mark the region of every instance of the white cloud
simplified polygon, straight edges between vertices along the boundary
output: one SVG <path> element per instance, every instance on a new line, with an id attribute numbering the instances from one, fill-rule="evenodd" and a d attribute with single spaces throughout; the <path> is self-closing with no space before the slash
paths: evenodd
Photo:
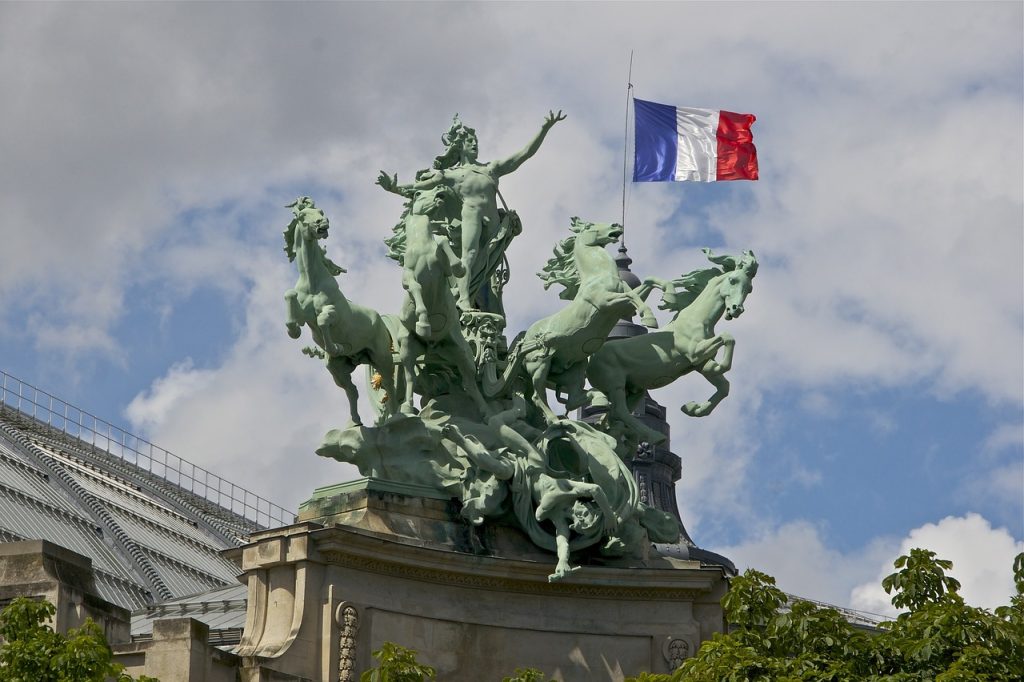
<path id="1" fill-rule="evenodd" d="M 834 549 L 823 527 L 805 520 L 790 521 L 777 525 L 767 520 L 753 526 L 749 538 L 736 546 L 714 548 L 735 562 L 739 570 L 753 568 L 774 576 L 780 589 L 802 597 L 891 617 L 897 613 L 881 586 L 882 579 L 894 571 L 893 560 L 916 546 L 936 552 L 939 558 L 952 560 L 954 565 L 949 574 L 962 582 L 961 594 L 969 604 L 989 608 L 1007 604 L 1014 591 L 1011 567 L 1014 555 L 1024 550 L 1024 542 L 1015 539 L 1003 528 L 995 528 L 979 514 L 970 513 L 962 517 L 947 517 L 936 523 L 911 530 L 903 540 L 882 536 L 869 541 L 865 546 L 846 551 Z"/>
<path id="2" fill-rule="evenodd" d="M 892 553 L 892 543 L 882 538 L 876 539 L 863 548 L 844 553 L 830 547 L 820 527 L 805 520 L 795 520 L 776 526 L 763 522 L 751 534 L 751 538 L 740 544 L 714 550 L 732 559 L 740 571 L 752 567 L 775 577 L 779 588 L 797 596 L 842 606 L 850 606 L 850 589 L 871 577 L 882 559 Z M 872 611 L 864 606 L 855 604 L 854 608 Z"/>
<path id="3" fill-rule="evenodd" d="M 10 225 L 43 225 L 51 247 L 25 260 L 31 230 L 12 230 L 0 255 L 0 297 L 48 309 L 48 319 L 32 327 L 45 345 L 63 328 L 79 331 L 84 347 L 111 351 L 110 331 L 123 306 L 98 314 L 73 292 L 92 292 L 93 304 L 119 300 L 142 275 L 135 260 L 158 239 L 183 228 L 175 219 L 181 210 L 265 197 L 268 187 L 316 181 L 342 190 L 345 217 L 350 200 L 366 201 L 356 230 L 378 240 L 399 209 L 369 185 L 379 164 L 408 175 L 436 154 L 441 128 L 456 108 L 481 131 L 486 159 L 509 153 L 524 144 L 548 107 L 565 107 L 571 118 L 554 130 L 540 155 L 502 185 L 511 202 L 523 215 L 528 230 L 511 249 L 519 289 L 509 313 L 521 323 L 553 306 L 530 276 L 571 214 L 617 216 L 621 95 L 625 45 L 643 36 L 634 74 L 638 95 L 673 100 L 686 91 L 696 104 L 756 108 L 763 172 L 754 207 L 719 205 L 708 218 L 727 235 L 730 248 L 753 247 L 765 261 L 746 333 L 759 340 L 745 351 L 764 371 L 759 381 L 825 385 L 848 379 L 894 384 L 925 379 L 938 391 L 978 390 L 995 402 L 1021 402 L 1021 269 L 992 259 L 994 253 L 1020 253 L 1021 162 L 1018 126 L 971 138 L 970 154 L 959 153 L 977 120 L 1019 120 L 1019 7 L 931 7 L 926 31 L 915 7 L 750 7 L 741 15 L 715 6 L 570 6 L 393 7 L 344 4 L 299 7 L 246 6 L 244 16 L 217 6 L 5 6 L 2 39 L 12 57 L 0 65 L 0 79 L 14 96 L 3 103 L 5 172 L 0 191 Z M 689 255 L 662 244 L 677 198 L 672 188 L 633 189 L 629 240 L 643 271 L 668 275 Z M 217 227 L 193 225 L 165 256 L 179 264 L 162 272 L 184 286 L 220 267 Z M 696 29 L 730 14 L 729 37 Z M 714 70 L 666 67 L 703 62 L 712 45 L 719 56 Z M 132 31 L 109 33 L 109 25 L 131 25 Z M 39 50 L 59 37 L 63 50 Z M 666 10 L 688 20 L 670 22 Z M 571 36 L 556 27 L 579 26 Z M 390 49 L 378 50 L 384 32 Z"/>
<path id="4" fill-rule="evenodd" d="M 0 258 L 0 321 L 30 309 L 37 315 L 10 324 L 27 327 L 38 347 L 115 357 L 132 334 L 114 330 L 144 282 L 184 295 L 209 285 L 241 312 L 236 338 L 197 368 L 179 361 L 160 376 L 133 376 L 141 391 L 126 414 L 158 443 L 290 507 L 317 485 L 353 475 L 310 454 L 321 434 L 345 418 L 344 396 L 282 331 L 280 294 L 295 280 L 274 240 L 288 213 L 279 206 L 310 187 L 331 189 L 316 197 L 332 220 L 331 255 L 349 270 L 342 287 L 356 301 L 394 312 L 402 298 L 396 267 L 383 259 L 381 242 L 400 213 L 399 202 L 371 184 L 379 166 L 407 178 L 439 152 L 439 137 L 455 110 L 479 130 L 485 160 L 512 153 L 530 139 L 549 107 L 568 111 L 535 158 L 502 182 L 502 193 L 523 217 L 525 229 L 510 250 L 509 336 L 560 305 L 533 277 L 574 214 L 603 220 L 619 216 L 623 87 L 630 44 L 639 46 L 633 78 L 638 96 L 679 104 L 755 111 L 763 179 L 708 207 L 687 186 L 631 186 L 627 237 L 638 274 L 670 276 L 704 265 L 695 241 L 705 222 L 723 238 L 722 252 L 753 248 L 763 263 L 743 319 L 724 325 L 738 338 L 732 394 L 709 419 L 685 418 L 677 405 L 711 392 L 698 378 L 660 391 L 685 468 L 679 495 L 687 524 L 702 546 L 725 524 L 757 522 L 748 471 L 766 432 L 793 418 L 782 406 L 761 405 L 769 388 L 795 386 L 808 392 L 802 407 L 822 416 L 838 409 L 835 389 L 851 384 L 871 389 L 912 384 L 935 396 L 971 391 L 998 405 L 1021 405 L 1024 288 L 1020 266 L 1022 193 L 1020 80 L 1021 10 L 1019 4 L 929 5 L 923 23 L 920 6 L 820 4 L 744 6 L 639 4 L 448 5 L 442 4 L 58 5 L 0 4 L 0 84 L 13 96 L 0 99 L 0 200 L 5 220 Z M 812 528 L 797 525 L 773 540 L 804 545 L 820 566 L 840 563 Z M 1013 471 L 994 470 L 984 489 L 1014 495 Z M 978 121 L 1006 121 L 997 134 L 979 135 Z M 703 28 L 729 17 L 729 35 Z M 881 415 L 874 424 L 883 435 L 892 424 Z"/>
<path id="5" fill-rule="evenodd" d="M 930 523 L 910 531 L 900 543 L 897 551 L 889 553 L 885 561 L 881 562 L 874 579 L 855 586 L 850 594 L 850 603 L 854 608 L 891 615 L 896 613 L 890 602 L 891 596 L 886 594 L 880 585 L 883 578 L 894 571 L 893 562 L 899 555 L 906 554 L 913 548 L 922 548 L 935 552 L 938 558 L 952 560 L 953 568 L 947 573 L 960 581 L 962 586 L 960 593 L 968 604 L 990 609 L 1007 604 L 1015 591 L 1011 564 L 1015 555 L 1024 551 L 1024 542 L 1017 540 L 1004 528 L 993 528 L 988 520 L 973 512 L 961 517 L 948 516 L 937 523 Z"/>
<path id="6" fill-rule="evenodd" d="M 996 454 L 1012 448 L 1019 448 L 1024 445 L 1024 423 L 1007 423 L 999 426 L 986 438 L 983 444 L 983 452 L 987 454 Z"/>
<path id="7" fill-rule="evenodd" d="M 215 378 L 214 372 L 195 369 L 191 357 L 169 367 L 166 375 L 155 380 L 150 389 L 136 396 L 125 409 L 125 415 L 136 428 L 144 430 L 163 424 L 171 412 L 208 386 Z"/>

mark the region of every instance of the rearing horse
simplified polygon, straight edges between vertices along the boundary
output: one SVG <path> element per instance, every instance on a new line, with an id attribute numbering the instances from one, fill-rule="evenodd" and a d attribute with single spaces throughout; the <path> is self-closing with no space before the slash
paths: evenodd
<path id="1" fill-rule="evenodd" d="M 441 186 L 414 192 L 404 218 L 406 240 L 403 261 L 403 286 L 409 294 L 404 303 L 399 317 L 407 332 L 398 336 L 398 352 L 404 370 L 405 382 L 401 412 L 413 414 L 413 395 L 418 363 L 426 360 L 428 352 L 433 358 L 458 369 L 463 391 L 475 404 L 482 416 L 487 416 L 491 413 L 477 385 L 473 353 L 461 330 L 460 316 L 455 297 L 449 285 L 450 278 L 464 276 L 466 271 L 449 246 L 446 236 L 435 234 L 431 219 L 441 217 L 446 204 L 458 199 L 449 187 Z"/>
<path id="2" fill-rule="evenodd" d="M 732 336 L 726 333 L 715 334 L 714 327 L 723 314 L 727 320 L 737 317 L 743 312 L 744 299 L 752 290 L 751 282 L 757 271 L 757 262 L 752 252 L 746 251 L 739 257 L 712 255 L 709 249 L 703 249 L 709 259 L 721 267 L 697 270 L 673 282 L 651 278 L 646 281 L 664 290 L 662 308 L 678 311 L 673 320 L 662 330 L 605 344 L 590 360 L 587 375 L 593 388 L 603 392 L 610 402 L 609 416 L 619 421 L 641 439 L 656 444 L 665 441 L 665 436 L 647 427 L 632 415 L 632 410 L 647 390 L 661 387 L 692 371 L 697 371 L 715 387 L 716 391 L 706 402 L 688 402 L 680 409 L 689 416 L 706 416 L 729 393 L 729 383 L 724 375 L 731 367 L 735 342 Z M 725 349 L 721 360 L 715 359 L 721 348 Z M 685 288 L 683 292 L 676 292 L 677 287 Z"/>
<path id="3" fill-rule="evenodd" d="M 349 301 L 343 295 L 335 277 L 345 271 L 329 259 L 318 241 L 328 236 L 329 223 L 322 209 L 317 208 L 309 197 L 301 197 L 287 207 L 293 209 L 294 218 L 284 232 L 286 254 L 298 265 L 299 277 L 295 287 L 286 292 L 287 312 L 286 326 L 290 337 L 300 338 L 302 325 L 308 325 L 318 349 L 303 349 L 308 355 L 325 358 L 327 368 L 337 385 L 344 389 L 348 398 L 352 422 L 356 425 L 362 424 L 358 411 L 358 392 L 350 376 L 358 365 L 368 363 L 378 371 L 383 388 L 389 397 L 384 413 L 393 413 L 396 394 L 393 379 L 394 370 L 391 349 L 391 337 L 380 316 L 374 311 Z"/>
<path id="4" fill-rule="evenodd" d="M 546 390 L 549 385 L 555 389 L 557 398 L 564 403 L 567 411 L 578 408 L 590 401 L 591 395 L 584 387 L 588 358 L 601 347 L 614 326 L 621 318 L 630 318 L 635 310 L 641 314 L 643 325 L 657 328 L 657 321 L 644 300 L 653 288 L 649 283 L 631 290 L 619 276 L 617 264 L 605 248 L 622 236 L 622 227 L 614 223 L 592 223 L 573 216 L 570 229 L 574 234 L 559 243 L 540 277 L 547 288 L 556 283 L 566 287 L 559 297 L 571 300 L 569 305 L 552 315 L 536 322 L 527 329 L 520 343 L 513 348 L 503 382 L 490 381 L 485 376 L 485 393 L 492 397 L 503 391 L 510 376 L 516 374 L 521 363 L 532 384 L 533 401 L 549 423 L 558 419 L 547 402 Z M 567 395 L 564 400 L 558 395 L 563 392 Z"/>

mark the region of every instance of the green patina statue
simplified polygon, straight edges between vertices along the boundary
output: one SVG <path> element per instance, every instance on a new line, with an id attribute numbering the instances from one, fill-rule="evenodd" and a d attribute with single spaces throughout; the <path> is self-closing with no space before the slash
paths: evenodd
<path id="1" fill-rule="evenodd" d="M 500 394 L 521 366 L 528 376 L 534 402 L 549 423 L 558 420 L 548 403 L 546 388 L 555 388 L 556 397 L 563 393 L 566 410 L 571 411 L 589 402 L 591 397 L 584 387 L 588 357 L 603 345 L 615 323 L 622 318 L 631 318 L 634 310 L 639 311 L 645 325 L 656 328 L 657 322 L 643 299 L 651 290 L 650 285 L 634 292 L 619 278 L 617 265 L 605 248 L 622 235 L 622 226 L 612 223 L 592 223 L 573 217 L 571 221 L 572 236 L 562 240 L 554 249 L 554 255 L 540 275 L 547 289 L 554 283 L 566 287 L 559 297 L 572 301 L 564 309 L 531 325 L 513 349 L 504 380 L 486 384 L 487 393 L 492 396 Z"/>
<path id="2" fill-rule="evenodd" d="M 318 348 L 306 347 L 307 354 L 325 359 L 327 368 L 339 387 L 344 389 L 348 396 L 352 425 L 362 424 L 357 408 L 358 392 L 350 376 L 357 365 L 367 363 L 375 368 L 386 391 L 394 395 L 391 337 L 379 314 L 372 310 L 348 301 L 342 293 L 335 277 L 345 270 L 333 263 L 318 242 L 328 236 L 329 222 L 321 209 L 317 208 L 309 197 L 301 197 L 287 207 L 292 208 L 294 216 L 284 233 L 286 253 L 290 261 L 297 262 L 299 278 L 295 286 L 286 292 L 288 334 L 293 338 L 299 338 L 302 325 L 307 325 Z M 394 408 L 385 408 L 385 412 L 393 412 Z"/>
<path id="3" fill-rule="evenodd" d="M 443 184 L 451 188 L 458 199 L 458 207 L 449 214 L 447 221 L 459 247 L 463 274 L 457 276 L 458 305 L 463 311 L 500 309 L 500 302 L 493 299 L 500 294 L 489 284 L 504 259 L 505 249 L 512 238 L 522 230 L 517 217 L 512 211 L 498 209 L 499 192 L 498 183 L 500 177 L 513 172 L 537 152 L 551 127 L 566 117 L 560 112 L 549 112 L 539 132 L 525 148 L 505 159 L 482 163 L 478 160 L 479 145 L 475 130 L 464 125 L 456 115 L 448 132 L 441 137 L 446 151 L 435 159 L 432 170 L 421 172 L 410 186 L 399 185 L 396 175 L 379 174 L 378 183 L 386 190 L 405 195 L 411 190 L 429 189 Z"/>
<path id="4" fill-rule="evenodd" d="M 680 530 L 675 517 L 644 504 L 626 462 L 639 442 L 657 443 L 665 438 L 632 416 L 634 405 L 647 390 L 664 386 L 692 370 L 702 374 L 717 390 L 707 401 L 687 403 L 681 410 L 691 416 L 705 416 L 727 395 L 734 345 L 733 337 L 713 330 L 720 317 L 738 317 L 758 267 L 753 255 L 708 257 L 716 265 L 670 281 L 651 277 L 634 289 L 624 283 L 607 248 L 622 235 L 621 225 L 571 219 L 571 235 L 555 245 L 554 255 L 539 275 L 547 288 L 558 283 L 567 306 L 532 325 L 508 346 L 501 294 L 510 274 L 505 251 L 522 226 L 498 193 L 498 180 L 536 153 L 550 128 L 565 116 L 550 112 L 537 136 L 518 155 L 486 164 L 477 161 L 477 134 L 456 118 L 442 141 L 446 150 L 408 186 L 381 172 L 377 184 L 407 200 L 404 212 L 387 244 L 389 256 L 401 263 L 405 299 L 398 315 L 381 315 L 346 300 L 335 278 L 344 271 L 328 259 L 318 241 L 328 236 L 328 218 L 305 196 L 290 204 L 294 217 L 285 233 L 287 254 L 298 265 L 299 281 L 287 294 L 287 332 L 295 339 L 307 325 L 316 345 L 303 351 L 324 360 L 333 378 L 347 393 L 352 423 L 328 432 L 317 451 L 319 455 L 355 464 L 364 476 L 431 488 L 458 500 L 461 517 L 472 527 L 493 521 L 514 522 L 536 545 L 557 554 L 552 582 L 573 574 L 572 554 L 591 552 L 610 557 L 642 554 L 646 542 L 677 542 Z M 646 299 L 656 288 L 662 292 L 662 308 L 676 313 L 665 329 L 605 344 L 615 322 L 638 314 L 646 327 L 659 327 Z M 361 363 L 371 367 L 370 391 L 378 408 L 376 424 L 367 427 L 359 418 L 352 372 Z M 550 388 L 568 412 L 586 406 L 605 406 L 605 417 L 595 425 L 556 415 L 547 399 Z"/>
<path id="5" fill-rule="evenodd" d="M 675 311 L 675 316 L 664 330 L 604 345 L 589 359 L 587 377 L 595 389 L 605 394 L 611 405 L 610 416 L 626 425 L 639 439 L 654 443 L 663 441 L 665 436 L 644 426 L 631 412 L 645 391 L 667 385 L 687 373 L 697 371 L 715 387 L 716 391 L 706 402 L 688 402 L 680 409 L 689 416 L 706 416 L 729 393 L 729 383 L 724 375 L 731 367 L 735 341 L 728 333 L 716 334 L 714 328 L 720 318 L 732 319 L 741 315 L 746 296 L 753 290 L 751 282 L 757 271 L 757 261 L 750 250 L 739 257 L 712 255 L 709 249 L 703 249 L 708 258 L 721 267 L 697 270 L 675 281 L 652 280 L 654 284 L 664 291 L 662 308 Z M 722 349 L 722 359 L 716 359 Z"/>

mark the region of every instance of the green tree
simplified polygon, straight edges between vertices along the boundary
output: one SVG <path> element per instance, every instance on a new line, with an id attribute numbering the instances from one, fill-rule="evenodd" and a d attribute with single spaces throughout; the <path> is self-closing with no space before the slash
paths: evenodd
<path id="1" fill-rule="evenodd" d="M 419 663 L 416 659 L 416 651 L 395 644 L 391 642 L 385 642 L 379 650 L 372 652 L 372 656 L 379 660 L 379 665 L 362 673 L 360 677 L 360 682 L 422 682 L 436 679 L 436 673 L 433 667 Z"/>
<path id="2" fill-rule="evenodd" d="M 914 549 L 894 562 L 895 572 L 884 579 L 882 584 L 897 608 L 907 609 L 893 621 L 881 623 L 876 633 L 868 634 L 850 625 L 835 609 L 822 608 L 800 599 L 783 610 L 786 599 L 771 577 L 752 569 L 734 579 L 722 605 L 731 629 L 728 634 L 717 634 L 675 672 L 665 675 L 645 673 L 633 682 L 720 682 L 724 681 L 837 682 L 857 681 L 884 682 L 932 681 L 937 682 L 996 682 L 1024 679 L 1024 554 L 1016 556 L 1013 566 L 1017 593 L 1009 604 L 992 612 L 967 605 L 959 594 L 960 584 L 946 573 L 953 565 L 926 550 Z"/>
<path id="3" fill-rule="evenodd" d="M 512 676 L 507 676 L 502 679 L 502 682 L 549 682 L 548 678 L 540 670 L 533 668 L 516 668 Z"/>
<path id="4" fill-rule="evenodd" d="M 99 626 L 89 618 L 80 628 L 72 629 L 64 636 L 54 631 L 48 622 L 55 613 L 55 607 L 48 602 L 20 598 L 15 600 L 0 613 L 0 682 L 101 682 L 112 679 L 122 682 L 131 682 L 133 678 L 123 672 L 123 666 L 116 662 Z M 141 676 L 138 682 L 158 682 L 153 678 Z"/>

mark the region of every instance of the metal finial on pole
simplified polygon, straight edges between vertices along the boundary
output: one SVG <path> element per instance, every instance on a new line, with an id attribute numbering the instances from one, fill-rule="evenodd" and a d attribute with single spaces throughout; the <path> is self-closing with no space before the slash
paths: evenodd
<path id="1" fill-rule="evenodd" d="M 621 222 L 623 233 L 621 243 L 624 248 L 625 245 L 625 228 L 627 171 L 628 137 L 628 128 L 629 108 L 631 91 L 633 87 L 631 80 L 633 57 L 633 50 L 631 50 L 627 80 L 627 85 L 624 126 L 623 178 L 622 195 L 622 215 Z"/>

